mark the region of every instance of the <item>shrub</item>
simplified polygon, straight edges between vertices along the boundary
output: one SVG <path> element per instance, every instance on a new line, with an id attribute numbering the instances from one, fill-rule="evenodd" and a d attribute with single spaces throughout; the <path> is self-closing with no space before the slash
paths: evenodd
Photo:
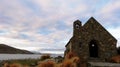
<path id="1" fill-rule="evenodd" d="M 70 59 L 76 56 L 78 56 L 73 52 L 68 52 L 65 57 L 65 59 Z"/>
<path id="2" fill-rule="evenodd" d="M 62 67 L 76 67 L 76 64 L 72 62 L 72 61 L 68 59 L 69 60 L 65 60 L 62 65 Z"/>
<path id="3" fill-rule="evenodd" d="M 65 57 L 64 60 L 63 65 L 67 65 L 69 67 L 69 66 L 76 67 L 86 67 L 86 62 L 83 58 L 79 58 L 74 52 L 68 52 Z M 71 64 L 71 65 L 70 66 L 70 64 Z"/>
<path id="4" fill-rule="evenodd" d="M 5 63 L 4 62 L 3 67 L 9 67 L 9 64 L 7 63 Z"/>
<path id="5" fill-rule="evenodd" d="M 118 56 L 113 56 L 110 60 L 110 62 L 119 63 L 120 63 L 120 55 L 116 55 Z"/>
<path id="6" fill-rule="evenodd" d="M 0 62 L 3 64 L 6 62 L 10 64 L 13 63 L 20 63 L 22 65 L 26 65 L 31 66 L 32 65 L 36 66 L 38 61 L 40 61 L 40 59 L 16 59 L 12 60 L 7 60 Z"/>
<path id="7" fill-rule="evenodd" d="M 37 67 L 55 67 L 55 62 L 53 61 L 45 61 L 47 62 L 43 62 L 39 63 Z"/>
<path id="8" fill-rule="evenodd" d="M 4 66 L 2 67 L 86 67 L 86 65 L 85 61 L 81 58 L 77 57 L 77 55 L 75 53 L 71 52 L 70 52 L 67 54 L 66 55 L 64 59 L 60 56 L 55 58 L 62 59 L 62 61 L 58 63 L 54 60 L 56 59 L 51 58 L 50 55 L 46 54 L 47 55 L 42 55 L 41 58 L 36 60 L 37 59 L 31 59 L 17 60 L 9 60 L 4 62 L 8 62 L 9 63 L 4 63 Z M 114 59 L 116 58 L 111 58 Z M 120 57 L 118 58 L 120 59 Z M 118 61 L 120 62 L 120 60 Z"/>
<path id="9" fill-rule="evenodd" d="M 22 67 L 29 67 L 31 66 L 25 65 Z"/>
<path id="10" fill-rule="evenodd" d="M 8 67 L 23 67 L 21 64 L 17 63 L 13 63 L 8 65 L 10 66 Z"/>
<path id="11" fill-rule="evenodd" d="M 40 59 L 42 61 L 48 59 L 50 59 L 50 55 L 48 54 L 44 54 L 46 55 L 42 55 Z"/>
<path id="12" fill-rule="evenodd" d="M 57 64 L 58 63 L 62 63 L 62 62 L 64 58 L 61 56 L 56 57 L 54 58 Z"/>
<path id="13" fill-rule="evenodd" d="M 80 58 L 78 57 L 75 57 L 71 58 L 71 61 L 74 63 L 79 63 L 80 62 Z"/>
<path id="14" fill-rule="evenodd" d="M 62 64 L 63 63 L 59 63 L 54 65 L 56 66 L 54 67 L 63 67 Z"/>

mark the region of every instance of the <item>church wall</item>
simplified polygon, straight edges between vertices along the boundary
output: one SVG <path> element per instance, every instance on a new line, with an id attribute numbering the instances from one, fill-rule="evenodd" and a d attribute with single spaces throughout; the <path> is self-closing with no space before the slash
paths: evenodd
<path id="1" fill-rule="evenodd" d="M 101 24 L 99 24 L 95 19 L 92 19 L 88 20 L 86 24 L 83 26 L 82 27 L 80 22 L 79 26 L 80 25 L 79 29 L 77 28 L 75 28 L 75 23 L 77 23 L 80 21 L 75 22 L 73 26 L 74 26 L 74 31 L 72 39 L 71 39 L 69 44 L 66 48 L 65 54 L 67 52 L 68 52 L 70 46 L 71 44 L 71 50 L 77 54 L 78 56 L 83 58 L 87 60 L 89 60 L 90 56 L 89 48 L 89 44 L 91 40 L 95 40 L 97 44 L 98 48 L 98 58 L 102 60 L 103 61 L 104 61 L 109 58 L 115 55 L 117 55 L 116 45 L 117 41 L 108 31 L 103 28 Z"/>

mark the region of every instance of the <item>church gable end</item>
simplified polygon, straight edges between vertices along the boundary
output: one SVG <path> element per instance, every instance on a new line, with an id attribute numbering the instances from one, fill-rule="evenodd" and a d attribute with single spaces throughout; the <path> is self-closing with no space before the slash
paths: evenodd
<path id="1" fill-rule="evenodd" d="M 97 58 L 102 60 L 103 62 L 104 60 L 116 55 L 117 54 L 116 47 L 117 40 L 97 21 L 92 17 L 82 26 L 81 22 L 78 20 L 74 22 L 73 27 L 73 36 L 70 40 L 65 47 L 66 47 L 65 54 L 65 55 L 70 51 L 72 51 L 76 53 L 76 55 L 85 59 L 88 60 L 92 57 L 93 58 Z"/>
<path id="2" fill-rule="evenodd" d="M 96 20 L 92 17 L 84 24 L 83 28 L 86 30 L 88 30 L 86 31 L 90 33 L 88 34 L 92 33 L 90 34 L 94 36 L 92 37 L 96 36 L 100 37 L 105 40 L 106 37 L 106 41 L 111 41 L 109 40 L 113 41 L 117 42 L 117 41 L 105 28 Z"/>

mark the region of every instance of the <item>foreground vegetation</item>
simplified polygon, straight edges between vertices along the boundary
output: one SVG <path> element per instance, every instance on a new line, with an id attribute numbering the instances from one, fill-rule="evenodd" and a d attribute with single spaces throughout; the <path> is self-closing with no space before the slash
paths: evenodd
<path id="1" fill-rule="evenodd" d="M 44 55 L 42 56 L 38 59 L 31 59 L 17 60 L 11 60 L 3 61 L 0 67 L 85 67 L 87 66 L 83 63 L 80 63 L 84 61 L 80 61 L 82 60 L 74 54 L 75 53 L 70 52 L 64 57 L 66 58 L 63 58 L 60 56 L 53 58 L 54 57 L 50 57 L 50 55 L 46 54 L 48 55 Z"/>
<path id="2" fill-rule="evenodd" d="M 1 65 L 0 63 L 1 66 L 0 67 L 87 67 L 87 63 L 86 65 L 87 61 L 83 60 L 85 59 L 80 58 L 72 52 L 70 52 L 67 54 L 66 55 L 64 58 L 60 56 L 54 58 L 52 57 L 48 54 L 43 55 L 39 58 L 37 59 L 28 59 L 20 60 L 22 59 L 16 60 L 12 60 L 2 61 Z M 120 63 L 120 55 L 116 55 L 118 56 L 115 56 L 109 59 L 109 62 L 118 63 Z"/>

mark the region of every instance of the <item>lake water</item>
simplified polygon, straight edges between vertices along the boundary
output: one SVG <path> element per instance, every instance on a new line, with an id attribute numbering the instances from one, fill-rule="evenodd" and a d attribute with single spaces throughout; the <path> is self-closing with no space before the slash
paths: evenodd
<path id="1" fill-rule="evenodd" d="M 30 59 L 28 58 L 32 59 L 36 59 L 40 58 L 41 54 L 0 54 L 0 61 L 5 60 L 18 59 Z M 56 57 L 60 55 L 58 55 L 49 55 L 52 57 Z"/>

